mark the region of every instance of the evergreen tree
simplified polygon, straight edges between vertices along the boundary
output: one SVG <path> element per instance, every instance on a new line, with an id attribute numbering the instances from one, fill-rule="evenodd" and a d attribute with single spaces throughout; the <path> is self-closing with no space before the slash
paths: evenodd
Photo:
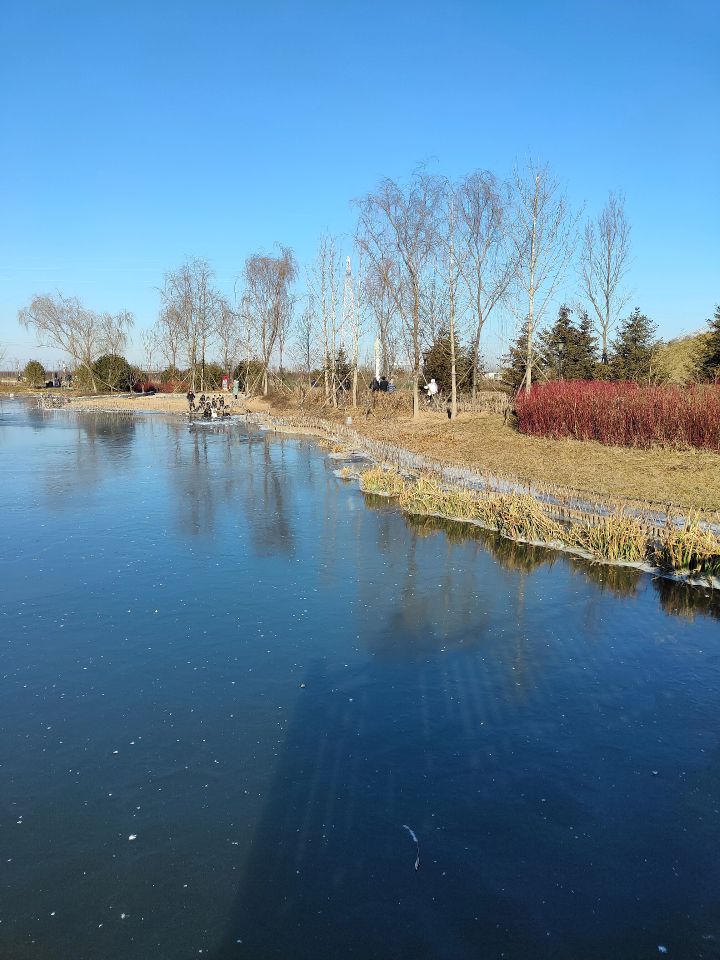
<path id="1" fill-rule="evenodd" d="M 46 379 L 46 372 L 42 364 L 36 360 L 30 360 L 26 365 L 23 373 L 25 381 L 33 387 L 41 387 L 45 385 Z"/>
<path id="2" fill-rule="evenodd" d="M 423 353 L 423 375 L 428 382 L 434 377 L 442 393 L 449 394 L 451 389 L 451 357 L 449 328 L 443 327 L 438 332 L 430 348 Z M 456 367 L 457 389 L 459 393 L 469 390 L 472 379 L 472 368 L 473 364 L 471 352 L 456 340 Z"/>
<path id="3" fill-rule="evenodd" d="M 576 353 L 573 361 L 572 374 L 568 373 L 568 378 L 588 380 L 595 378 L 598 365 L 597 351 L 598 347 L 592 321 L 587 311 L 583 311 L 580 318 L 580 322 L 578 327 Z"/>
<path id="4" fill-rule="evenodd" d="M 592 324 L 587 313 L 583 313 L 579 327 L 571 320 L 571 312 L 567 306 L 561 306 L 556 323 L 538 337 L 538 345 L 540 356 L 540 367 L 547 378 L 572 380 L 593 378 L 596 365 L 596 342 L 592 332 Z"/>
<path id="5" fill-rule="evenodd" d="M 501 361 L 506 365 L 504 380 L 515 390 L 519 390 L 525 380 L 527 361 L 527 347 L 529 332 L 529 321 L 526 319 L 520 328 L 517 338 L 509 346 L 508 353 Z M 533 360 L 533 371 L 539 373 L 538 367 L 540 359 L 538 355 Z"/>
<path id="6" fill-rule="evenodd" d="M 341 346 L 338 350 L 336 355 L 335 370 L 337 389 L 345 391 L 351 390 L 352 386 L 352 378 L 353 368 L 346 354 L 345 349 Z"/>
<path id="7" fill-rule="evenodd" d="M 714 317 L 708 320 L 707 322 L 710 329 L 708 334 L 702 359 L 702 374 L 705 379 L 714 380 L 720 379 L 720 305 L 716 305 Z"/>
<path id="8" fill-rule="evenodd" d="M 655 338 L 656 326 L 636 307 L 632 314 L 621 323 L 616 339 L 612 342 L 612 351 L 610 359 L 610 370 L 614 380 L 633 380 L 639 383 L 649 383 L 653 373 L 653 361 L 659 345 Z"/>

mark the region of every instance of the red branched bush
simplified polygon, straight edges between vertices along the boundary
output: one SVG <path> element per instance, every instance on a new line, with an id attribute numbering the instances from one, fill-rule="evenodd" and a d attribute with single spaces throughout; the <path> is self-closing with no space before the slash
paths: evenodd
<path id="1" fill-rule="evenodd" d="M 185 382 L 170 380 L 166 382 L 161 382 L 155 385 L 159 393 L 170 394 L 178 392 L 183 393 L 187 391 L 190 386 Z"/>
<path id="2" fill-rule="evenodd" d="M 533 387 L 530 394 L 520 393 L 515 401 L 520 431 L 526 434 L 556 438 L 570 437 L 580 440 L 594 440 L 607 445 L 647 448 L 656 445 L 703 448 L 720 451 L 720 385 L 698 385 L 686 387 L 664 386 L 643 387 L 629 382 L 582 381 L 557 381 Z"/>

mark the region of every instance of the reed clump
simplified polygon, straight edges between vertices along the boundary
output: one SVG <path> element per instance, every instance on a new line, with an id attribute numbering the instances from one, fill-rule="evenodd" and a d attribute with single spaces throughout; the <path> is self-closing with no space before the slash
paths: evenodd
<path id="1" fill-rule="evenodd" d="M 613 562 L 641 562 L 647 559 L 650 546 L 650 532 L 642 521 L 621 511 L 617 511 L 589 524 L 577 523 L 572 525 L 566 536 L 567 544 L 578 546 L 591 554 L 595 558 Z"/>
<path id="2" fill-rule="evenodd" d="M 668 522 L 665 527 L 660 538 L 653 546 L 651 553 L 652 562 L 663 569 L 685 571 L 692 573 L 713 576 L 720 575 L 720 539 L 696 517 L 689 517 L 681 527 Z"/>
<path id="3" fill-rule="evenodd" d="M 466 521 L 479 519 L 478 499 L 471 491 L 455 488 L 446 489 L 429 477 L 422 475 L 414 482 L 406 483 L 399 497 L 400 505 L 406 512 L 417 515 L 436 515 Z"/>
<path id="4" fill-rule="evenodd" d="M 387 469 L 380 464 L 363 472 L 360 481 L 361 489 L 365 492 L 390 496 L 399 497 L 405 489 L 405 482 L 402 476 L 396 471 Z"/>
<path id="5" fill-rule="evenodd" d="M 488 506 L 492 526 L 508 538 L 550 543 L 563 541 L 563 529 L 561 525 L 547 516 L 539 502 L 529 494 L 497 494 L 488 497 Z"/>
<path id="6" fill-rule="evenodd" d="M 608 562 L 635 563 L 648 562 L 664 570 L 688 572 L 708 577 L 720 576 L 720 541 L 715 532 L 698 518 L 690 518 L 680 525 L 668 524 L 659 539 L 644 520 L 621 509 L 603 516 L 588 517 L 587 522 L 575 522 L 569 527 L 558 522 L 548 515 L 543 504 L 530 494 L 476 490 L 445 486 L 432 476 L 423 473 L 410 481 L 393 468 L 380 465 L 364 471 L 360 483 L 364 492 L 394 497 L 406 513 L 416 516 L 435 517 L 477 523 L 511 540 L 580 548 L 595 559 Z"/>

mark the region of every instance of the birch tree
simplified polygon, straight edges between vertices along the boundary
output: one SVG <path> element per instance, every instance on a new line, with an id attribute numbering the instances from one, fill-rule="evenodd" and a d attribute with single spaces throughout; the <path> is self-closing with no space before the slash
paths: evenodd
<path id="1" fill-rule="evenodd" d="M 296 277 L 297 267 L 293 252 L 288 248 L 281 247 L 277 257 L 261 254 L 255 254 L 247 259 L 244 270 L 245 290 L 245 307 L 256 331 L 262 368 L 261 378 L 263 395 L 267 396 L 269 381 L 269 368 L 274 349 L 289 327 L 292 315 L 293 301 L 291 287 Z"/>
<path id="2" fill-rule="evenodd" d="M 170 301 L 162 307 L 154 328 L 154 332 L 157 343 L 157 348 L 171 374 L 173 380 L 179 380 L 179 367 L 183 325 L 182 318 L 182 309 L 180 305 Z"/>
<path id="3" fill-rule="evenodd" d="M 140 346 L 142 351 L 145 380 L 150 381 L 155 371 L 154 363 L 159 347 L 156 330 L 153 328 L 140 330 Z"/>
<path id="4" fill-rule="evenodd" d="M 240 357 L 242 346 L 242 338 L 239 317 L 225 297 L 219 297 L 217 306 L 218 320 L 216 339 L 220 354 L 221 366 L 231 382 L 234 370 Z"/>
<path id="5" fill-rule="evenodd" d="M 323 350 L 323 372 L 325 401 L 337 406 L 337 380 L 338 310 L 339 259 L 337 242 L 335 238 L 327 234 L 321 237 L 315 261 L 309 275 L 308 280 L 312 295 L 312 300 L 317 310 Z"/>
<path id="6" fill-rule="evenodd" d="M 415 173 L 408 185 L 404 187 L 389 179 L 383 180 L 375 191 L 360 201 L 359 245 L 382 278 L 392 296 L 395 307 L 401 320 L 412 373 L 413 416 L 419 416 L 419 383 L 422 355 L 422 333 L 421 317 L 424 276 L 433 256 L 437 231 L 437 218 L 442 191 L 441 180 L 421 170 Z"/>
<path id="7" fill-rule="evenodd" d="M 457 219 L 457 266 L 467 292 L 473 316 L 473 329 L 471 341 L 472 365 L 471 393 L 474 399 L 477 394 L 477 378 L 480 367 L 481 342 L 483 329 L 495 309 L 504 299 L 515 272 L 515 264 L 509 229 L 509 206 L 508 187 L 500 184 L 492 173 L 485 171 L 476 171 L 463 179 L 453 190 Z"/>
<path id="8" fill-rule="evenodd" d="M 448 323 L 450 339 L 451 387 L 451 394 L 450 417 L 453 421 L 457 416 L 457 408 L 456 331 L 457 287 L 458 272 L 455 251 L 455 207 L 454 198 L 451 191 L 448 209 L 447 230 L 447 279 L 448 301 Z"/>
<path id="9" fill-rule="evenodd" d="M 531 390 L 535 335 L 548 305 L 574 252 L 576 237 L 577 216 L 571 215 L 566 197 L 560 192 L 559 182 L 551 175 L 548 165 L 539 166 L 529 161 L 525 170 L 515 169 L 513 180 L 513 191 L 515 222 L 512 235 L 515 248 L 515 277 L 520 297 L 522 320 L 527 324 L 526 363 L 524 386 L 526 393 Z"/>
<path id="10" fill-rule="evenodd" d="M 608 336 L 629 299 L 629 293 L 622 292 L 622 283 L 630 264 L 630 227 L 625 216 L 623 196 L 611 192 L 604 208 L 597 221 L 588 221 L 585 228 L 580 257 L 580 272 L 583 291 L 591 303 L 596 318 L 597 328 L 601 338 L 601 363 L 608 364 Z"/>
<path id="11" fill-rule="evenodd" d="M 370 317 L 370 322 L 374 323 L 380 345 L 381 372 L 388 378 L 392 377 L 396 367 L 398 350 L 394 300 L 386 280 L 388 272 L 383 266 L 379 269 L 371 262 L 365 271 L 364 298 Z"/>
<path id="12" fill-rule="evenodd" d="M 185 262 L 176 271 L 166 274 L 164 286 L 161 291 L 163 306 L 160 322 L 168 322 L 167 330 L 173 329 L 190 369 L 192 388 L 195 392 L 199 380 L 199 389 L 204 392 L 205 366 L 207 354 L 215 339 L 220 309 L 220 299 L 212 284 L 214 274 L 207 261 L 199 258 L 194 258 Z"/>
<path id="13" fill-rule="evenodd" d="M 298 318 L 296 332 L 296 342 L 300 364 L 306 377 L 306 389 L 311 388 L 311 373 L 314 366 L 317 336 L 314 299 L 312 291 L 307 297 L 305 305 Z"/>

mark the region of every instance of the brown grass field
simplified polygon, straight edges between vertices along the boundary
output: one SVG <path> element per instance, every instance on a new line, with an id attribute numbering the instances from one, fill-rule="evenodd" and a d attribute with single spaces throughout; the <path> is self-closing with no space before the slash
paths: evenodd
<path id="1" fill-rule="evenodd" d="M 389 442 L 447 463 L 466 466 L 475 470 L 525 482 L 572 489 L 583 492 L 593 499 L 646 503 L 663 508 L 669 505 L 682 510 L 720 510 L 720 455 L 709 452 L 660 448 L 641 450 L 603 446 L 599 443 L 543 439 L 521 435 L 498 415 L 462 413 L 451 423 L 443 413 L 422 413 L 416 421 L 410 415 L 381 420 L 359 410 L 353 417 L 353 428 L 368 437 Z M 344 422 L 344 411 L 333 419 Z"/>

